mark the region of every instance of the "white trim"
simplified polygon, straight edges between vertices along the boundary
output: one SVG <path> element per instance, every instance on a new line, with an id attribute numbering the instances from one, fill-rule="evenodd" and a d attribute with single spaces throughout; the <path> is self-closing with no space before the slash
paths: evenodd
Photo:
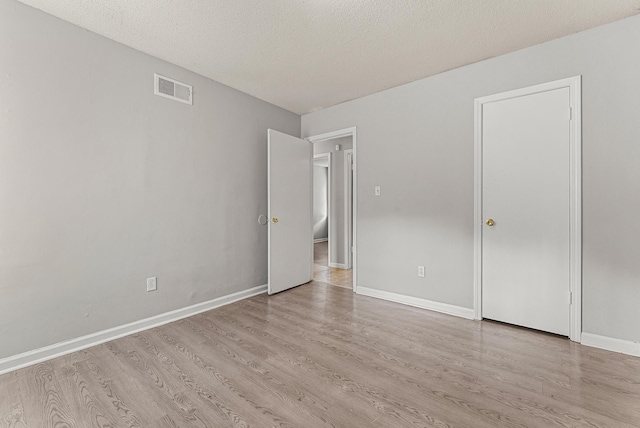
<path id="1" fill-rule="evenodd" d="M 322 142 L 333 139 L 350 136 L 355 136 L 356 131 L 356 127 L 351 127 L 343 129 L 329 132 L 312 136 L 306 138 L 309 142 L 313 143 L 317 143 Z"/>
<path id="2" fill-rule="evenodd" d="M 570 106 L 572 113 L 570 132 L 570 266 L 570 279 L 569 290 L 572 294 L 572 302 L 570 306 L 569 337 L 572 341 L 580 342 L 582 327 L 582 280 L 581 276 L 582 268 L 582 202 L 581 148 L 582 144 L 581 131 L 581 75 L 475 99 L 474 106 L 475 110 L 474 161 L 475 166 L 474 215 L 474 319 L 482 320 L 482 227 L 483 223 L 482 212 L 482 104 L 568 87 L 570 91 Z"/>
<path id="3" fill-rule="evenodd" d="M 581 105 L 581 76 L 576 76 L 566 81 L 570 88 L 571 126 L 570 159 L 570 260 L 570 290 L 572 298 L 572 304 L 570 308 L 570 339 L 577 342 L 581 342 L 582 326 L 582 138 L 581 131 L 582 127 L 581 120 L 582 116 Z"/>
<path id="4" fill-rule="evenodd" d="M 193 86 L 159 74 L 154 72 L 154 94 L 163 97 L 186 104 L 193 105 Z M 180 85 L 189 88 L 189 99 L 185 100 L 174 95 L 168 95 L 159 91 L 159 80 L 160 78 L 164 80 L 172 82 L 175 85 Z M 174 93 L 175 95 L 175 88 Z"/>
<path id="5" fill-rule="evenodd" d="M 640 357 L 640 343 L 626 340 L 619 339 L 588 333 L 582 333 L 582 345 L 588 346 L 606 350 L 625 354 L 633 356 Z"/>
<path id="6" fill-rule="evenodd" d="M 329 264 L 328 262 L 329 267 L 334 268 L 344 269 L 348 269 L 347 265 L 345 264 L 329 262 Z"/>
<path id="7" fill-rule="evenodd" d="M 444 303 L 432 301 L 420 298 L 398 294 L 361 286 L 358 289 L 358 294 L 403 304 L 459 317 L 467 319 L 474 319 L 474 311 L 473 309 L 461 307 Z"/>
<path id="8" fill-rule="evenodd" d="M 5 358 L 0 359 L 0 375 L 29 366 L 110 341 L 138 332 L 159 326 L 185 318 L 241 300 L 267 292 L 266 284 L 200 303 L 154 316 L 116 327 L 44 347 Z"/>
<path id="9" fill-rule="evenodd" d="M 315 243 L 328 242 L 328 238 L 320 238 L 318 239 L 314 239 L 313 241 L 315 245 Z"/>
<path id="10" fill-rule="evenodd" d="M 474 319 L 478 320 L 482 320 L 481 276 L 482 278 L 482 229 L 483 225 L 482 218 L 482 152 L 481 148 L 482 144 L 482 104 L 479 99 L 475 99 L 474 104 L 474 182 L 474 267 L 473 287 L 474 297 Z"/>
<path id="11" fill-rule="evenodd" d="M 267 224 L 267 282 L 268 289 L 271 282 L 271 263 L 272 265 L 271 244 L 272 235 L 271 228 L 272 215 L 271 206 L 271 198 L 270 196 L 271 190 L 271 132 L 269 128 L 267 131 Z M 310 219 L 311 233 L 311 238 L 313 238 L 313 212 Z M 311 271 L 311 277 L 313 277 L 313 262 L 310 269 Z M 311 166 L 311 176 L 313 179 L 313 169 Z M 313 187 L 313 183 L 312 179 L 311 190 Z M 313 250 L 313 244 L 311 244 L 312 248 Z"/>
<path id="12" fill-rule="evenodd" d="M 327 235 L 328 247 L 327 260 L 330 261 L 332 253 L 331 250 L 331 234 L 332 230 L 331 209 L 332 208 L 331 203 L 332 195 L 331 191 L 332 171 L 331 165 L 332 161 L 332 152 L 313 155 L 313 160 L 318 159 L 327 158 L 328 163 L 327 170 Z M 312 249 L 311 256 L 311 265 L 313 270 L 314 258 L 314 252 Z M 312 178 L 312 189 L 314 188 L 313 177 Z M 312 221 L 312 234 L 313 232 L 313 219 Z M 312 275 L 313 278 L 313 272 Z"/>
<path id="13" fill-rule="evenodd" d="M 344 244 L 345 257 L 345 269 L 350 269 L 352 265 L 352 255 L 351 251 L 353 235 L 351 232 L 352 226 L 351 227 L 353 214 L 352 207 L 352 200 L 351 196 L 353 192 L 353 184 L 351 172 L 351 164 L 350 159 L 353 159 L 353 149 L 348 149 L 344 151 L 343 167 L 344 187 L 343 191 L 344 197 L 344 229 L 346 237 Z"/>
<path id="14" fill-rule="evenodd" d="M 343 129 L 312 136 L 305 138 L 311 143 L 316 143 L 326 141 L 331 139 L 349 136 L 352 136 L 354 170 L 353 185 L 353 221 L 352 240 L 354 249 L 353 254 L 352 267 L 353 271 L 352 273 L 353 291 L 355 294 L 358 290 L 357 273 L 357 194 L 358 189 L 357 182 L 358 173 L 357 154 L 357 127 L 351 127 Z"/>

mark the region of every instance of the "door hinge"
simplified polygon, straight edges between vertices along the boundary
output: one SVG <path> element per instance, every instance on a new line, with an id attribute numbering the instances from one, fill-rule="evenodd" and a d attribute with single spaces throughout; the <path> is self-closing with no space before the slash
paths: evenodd
<path id="1" fill-rule="evenodd" d="M 569 303 L 571 306 L 573 302 L 572 301 L 572 293 L 570 290 L 568 294 L 569 294 L 568 298 L 569 296 Z"/>

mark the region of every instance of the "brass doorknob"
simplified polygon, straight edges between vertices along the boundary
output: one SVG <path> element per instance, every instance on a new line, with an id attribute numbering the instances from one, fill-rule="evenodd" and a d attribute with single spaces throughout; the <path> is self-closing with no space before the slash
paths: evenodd
<path id="1" fill-rule="evenodd" d="M 276 217 L 275 217 L 271 219 L 272 223 L 278 223 L 279 219 Z"/>
<path id="2" fill-rule="evenodd" d="M 494 226 L 495 223 L 493 219 L 489 219 L 486 221 L 486 225 L 490 226 Z"/>

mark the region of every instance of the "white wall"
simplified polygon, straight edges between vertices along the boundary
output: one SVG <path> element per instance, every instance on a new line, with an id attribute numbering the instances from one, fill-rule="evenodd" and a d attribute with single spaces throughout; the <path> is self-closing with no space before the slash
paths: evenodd
<path id="1" fill-rule="evenodd" d="M 347 263 L 345 251 L 345 240 L 347 239 L 345 226 L 344 165 L 345 157 L 344 150 L 353 149 L 352 137 L 348 136 L 329 140 L 322 142 L 314 143 L 313 148 L 314 154 L 332 153 L 331 158 L 331 198 L 330 211 L 331 235 L 329 238 L 329 244 L 331 247 L 331 258 L 330 263 L 344 265 Z M 340 150 L 336 150 L 336 145 L 341 145 Z"/>
<path id="2" fill-rule="evenodd" d="M 640 55 L 637 47 L 640 37 L 640 16 L 621 21 L 462 68 L 303 116 L 302 121 L 303 136 L 310 136 L 357 125 L 358 145 L 358 285 L 469 308 L 473 307 L 473 99 L 478 97 L 576 75 L 583 77 L 583 330 L 589 333 L 640 342 L 640 224 L 637 217 L 640 210 Z M 416 276 L 416 265 L 426 265 L 426 279 Z M 382 197 L 374 197 L 374 185 L 381 185 Z"/>
<path id="3" fill-rule="evenodd" d="M 266 132 L 268 127 L 300 136 L 300 117 L 222 85 L 89 32 L 11 0 L 0 0 L 0 338 L 1 358 L 123 324 L 263 284 L 267 281 L 267 229 L 256 222 L 258 215 L 266 213 Z M 195 85 L 193 107 L 153 95 L 153 72 Z M 145 279 L 157 275 L 158 292 L 145 293 Z"/>

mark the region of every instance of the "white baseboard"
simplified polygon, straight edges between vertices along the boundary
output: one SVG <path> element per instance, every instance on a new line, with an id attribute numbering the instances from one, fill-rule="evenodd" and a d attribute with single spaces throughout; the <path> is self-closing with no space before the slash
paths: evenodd
<path id="1" fill-rule="evenodd" d="M 359 294 L 390 301 L 421 308 L 469 319 L 474 319 L 474 310 L 467 308 L 457 306 L 428 300 L 389 292 L 361 286 L 358 285 L 356 293 Z"/>
<path id="2" fill-rule="evenodd" d="M 234 293 L 187 307 L 175 310 L 137 321 L 77 338 L 55 344 L 6 358 L 0 359 L 0 375 L 22 368 L 58 357 L 145 330 L 185 318 L 266 292 L 267 284 L 246 290 Z"/>
<path id="3" fill-rule="evenodd" d="M 640 343 L 626 340 L 619 339 L 583 332 L 581 336 L 581 343 L 584 345 L 634 356 L 640 357 Z"/>
<path id="4" fill-rule="evenodd" d="M 329 262 L 329 267 L 334 268 L 347 269 L 347 268 L 346 264 L 337 263 Z"/>
<path id="5" fill-rule="evenodd" d="M 328 238 L 321 238 L 317 239 L 314 239 L 313 243 L 327 242 L 328 240 Z"/>

